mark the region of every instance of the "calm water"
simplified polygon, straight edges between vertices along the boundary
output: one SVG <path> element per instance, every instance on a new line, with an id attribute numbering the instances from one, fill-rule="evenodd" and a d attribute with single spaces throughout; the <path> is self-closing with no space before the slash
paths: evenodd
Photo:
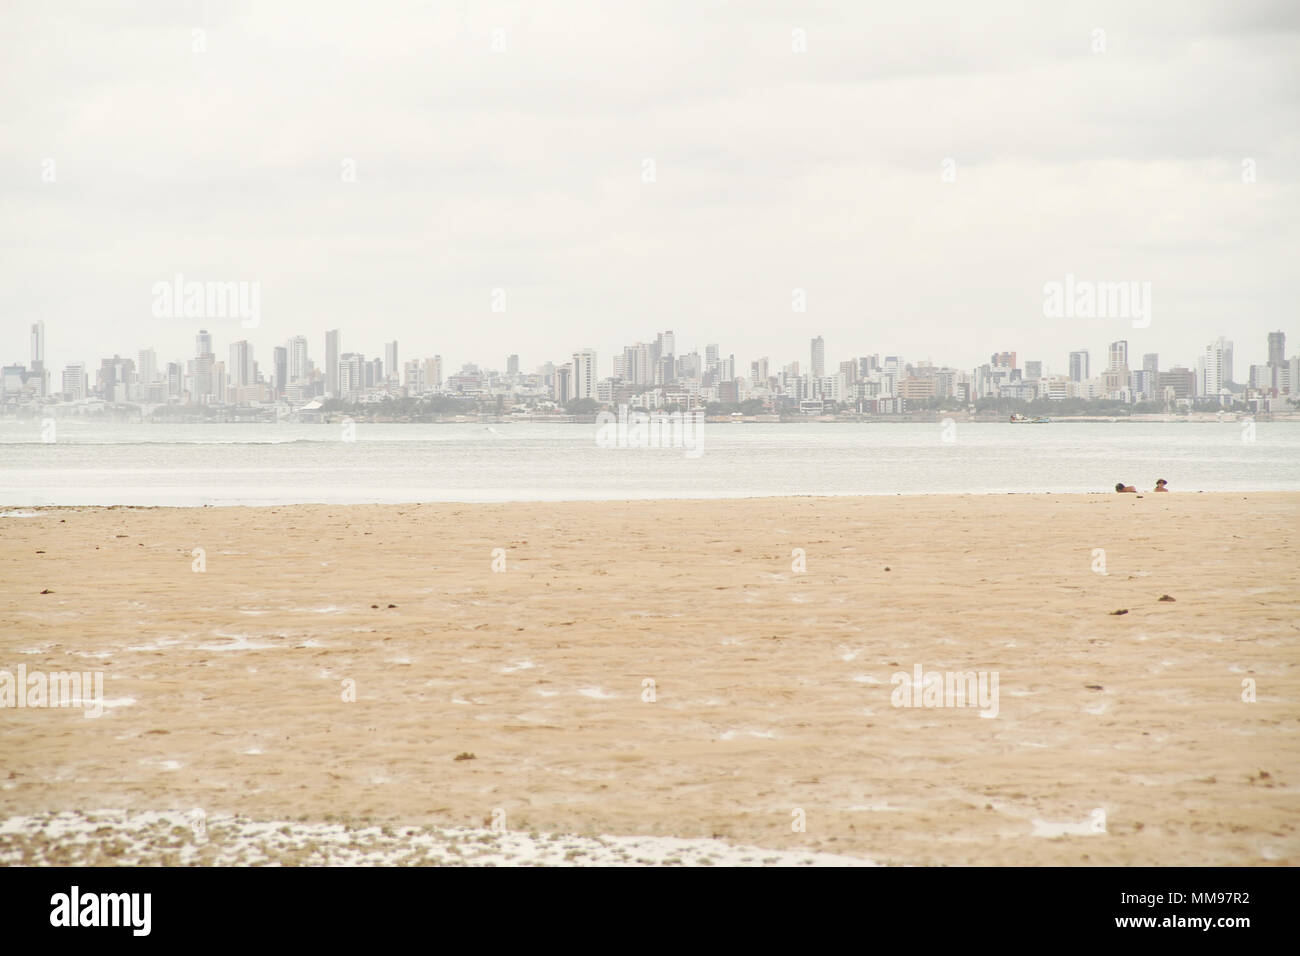
<path id="1" fill-rule="evenodd" d="M 826 495 L 1109 491 L 1119 479 L 1148 491 L 1158 477 L 1168 479 L 1173 491 L 1300 490 L 1300 423 L 1258 423 L 1252 441 L 1244 441 L 1242 423 L 1112 423 L 1027 425 L 958 423 L 948 443 L 940 424 L 705 424 L 700 457 L 688 457 L 681 448 L 598 448 L 594 424 L 355 425 L 355 441 L 342 441 L 340 425 L 102 425 L 60 420 L 55 443 L 42 443 L 39 422 L 0 422 L 0 506 L 113 504 L 162 505 L 615 499 Z"/>

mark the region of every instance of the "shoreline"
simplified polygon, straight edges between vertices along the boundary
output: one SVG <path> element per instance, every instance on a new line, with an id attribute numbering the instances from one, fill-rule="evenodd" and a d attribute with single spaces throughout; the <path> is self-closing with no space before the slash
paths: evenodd
<path id="1" fill-rule="evenodd" d="M 847 494 L 819 494 L 795 495 L 782 493 L 747 495 L 628 497 L 462 499 L 453 498 L 361 501 L 355 500 L 198 502 L 191 504 L 135 504 L 121 503 L 37 504 L 0 502 L 0 517 L 28 517 L 44 511 L 133 510 L 141 511 L 251 508 L 258 509 L 324 507 L 381 507 L 543 505 L 697 503 L 777 501 L 835 501 L 874 500 L 894 498 L 917 499 L 967 499 L 982 500 L 1006 497 L 1032 498 L 1037 497 L 1077 498 L 1114 497 L 1118 494 L 1112 488 L 1092 491 L 889 492 L 867 492 Z M 1161 498 L 1179 496 L 1300 495 L 1300 488 L 1244 488 L 1240 489 L 1183 490 L 1165 493 Z M 1139 489 L 1136 495 L 1123 496 L 1143 499 L 1156 493 L 1151 490 Z M 17 511 L 34 512 L 30 515 L 9 514 Z"/>

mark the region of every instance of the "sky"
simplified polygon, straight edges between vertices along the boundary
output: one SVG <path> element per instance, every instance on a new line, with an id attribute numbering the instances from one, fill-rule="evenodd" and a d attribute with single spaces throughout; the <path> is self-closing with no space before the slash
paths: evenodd
<path id="1" fill-rule="evenodd" d="M 1130 355 L 1159 352 L 1162 366 L 1190 363 L 1219 334 L 1235 340 L 1236 379 L 1265 358 L 1268 331 L 1286 331 L 1288 357 L 1300 350 L 1300 4 L 1290 2 L 1022 3 L 715 2 L 313 3 L 173 2 L 48 4 L 7 0 L 0 9 L 0 362 L 27 363 L 29 324 L 44 319 L 48 367 L 156 348 L 160 363 L 192 357 L 198 327 L 210 330 L 220 359 L 231 341 L 248 337 L 265 372 L 274 346 L 302 333 L 317 364 L 324 360 L 324 329 L 341 328 L 342 349 L 376 357 L 396 338 L 402 360 L 440 354 L 449 370 L 469 361 L 500 370 L 513 352 L 525 370 L 595 347 L 604 376 L 622 346 L 674 330 L 680 354 L 715 342 L 745 370 L 753 358 L 808 364 L 810 336 L 825 337 L 827 365 L 871 352 L 970 368 L 1005 349 L 1064 374 L 1069 350 L 1089 349 L 1096 369 L 1110 340 L 1128 339 Z M 260 323 L 155 314 L 155 285 L 180 273 L 186 281 L 259 283 Z M 1045 315 L 1045 283 L 1078 281 L 1150 283 L 1150 320 Z"/>

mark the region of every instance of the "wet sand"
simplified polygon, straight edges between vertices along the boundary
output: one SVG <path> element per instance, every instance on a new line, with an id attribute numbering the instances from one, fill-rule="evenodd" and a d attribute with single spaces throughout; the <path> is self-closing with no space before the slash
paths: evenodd
<path id="1" fill-rule="evenodd" d="M 1300 659 L 1300 493 L 948 496 L 585 503 L 169 509 L 99 508 L 23 509 L 33 517 L 0 517 L 0 671 L 103 671 L 105 713 L 92 719 L 76 708 L 0 709 L 0 820 L 49 814 L 175 813 L 306 827 L 480 828 L 593 837 L 671 837 L 907 864 L 1299 864 Z M 892 675 L 930 670 L 997 673 L 997 716 L 969 707 L 893 707 Z M 0 826 L 0 862 L 67 862 L 71 830 L 19 825 Z M 100 822 L 74 856 L 79 861 L 160 862 L 187 844 L 184 829 L 124 858 L 114 825 Z M 208 838 L 184 862 L 239 859 Z"/>

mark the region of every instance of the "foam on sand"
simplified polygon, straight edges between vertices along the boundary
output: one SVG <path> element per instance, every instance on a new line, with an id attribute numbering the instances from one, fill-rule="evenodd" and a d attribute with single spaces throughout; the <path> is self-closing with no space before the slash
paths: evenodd
<path id="1" fill-rule="evenodd" d="M 643 836 L 583 836 L 475 828 L 397 827 L 253 820 L 225 815 L 205 815 L 201 810 L 154 812 L 104 810 L 87 814 L 68 812 L 11 817 L 0 823 L 0 865 L 273 865 L 628 866 L 632 865 L 813 866 L 875 866 L 872 861 L 858 857 L 734 845 L 720 840 Z"/>

